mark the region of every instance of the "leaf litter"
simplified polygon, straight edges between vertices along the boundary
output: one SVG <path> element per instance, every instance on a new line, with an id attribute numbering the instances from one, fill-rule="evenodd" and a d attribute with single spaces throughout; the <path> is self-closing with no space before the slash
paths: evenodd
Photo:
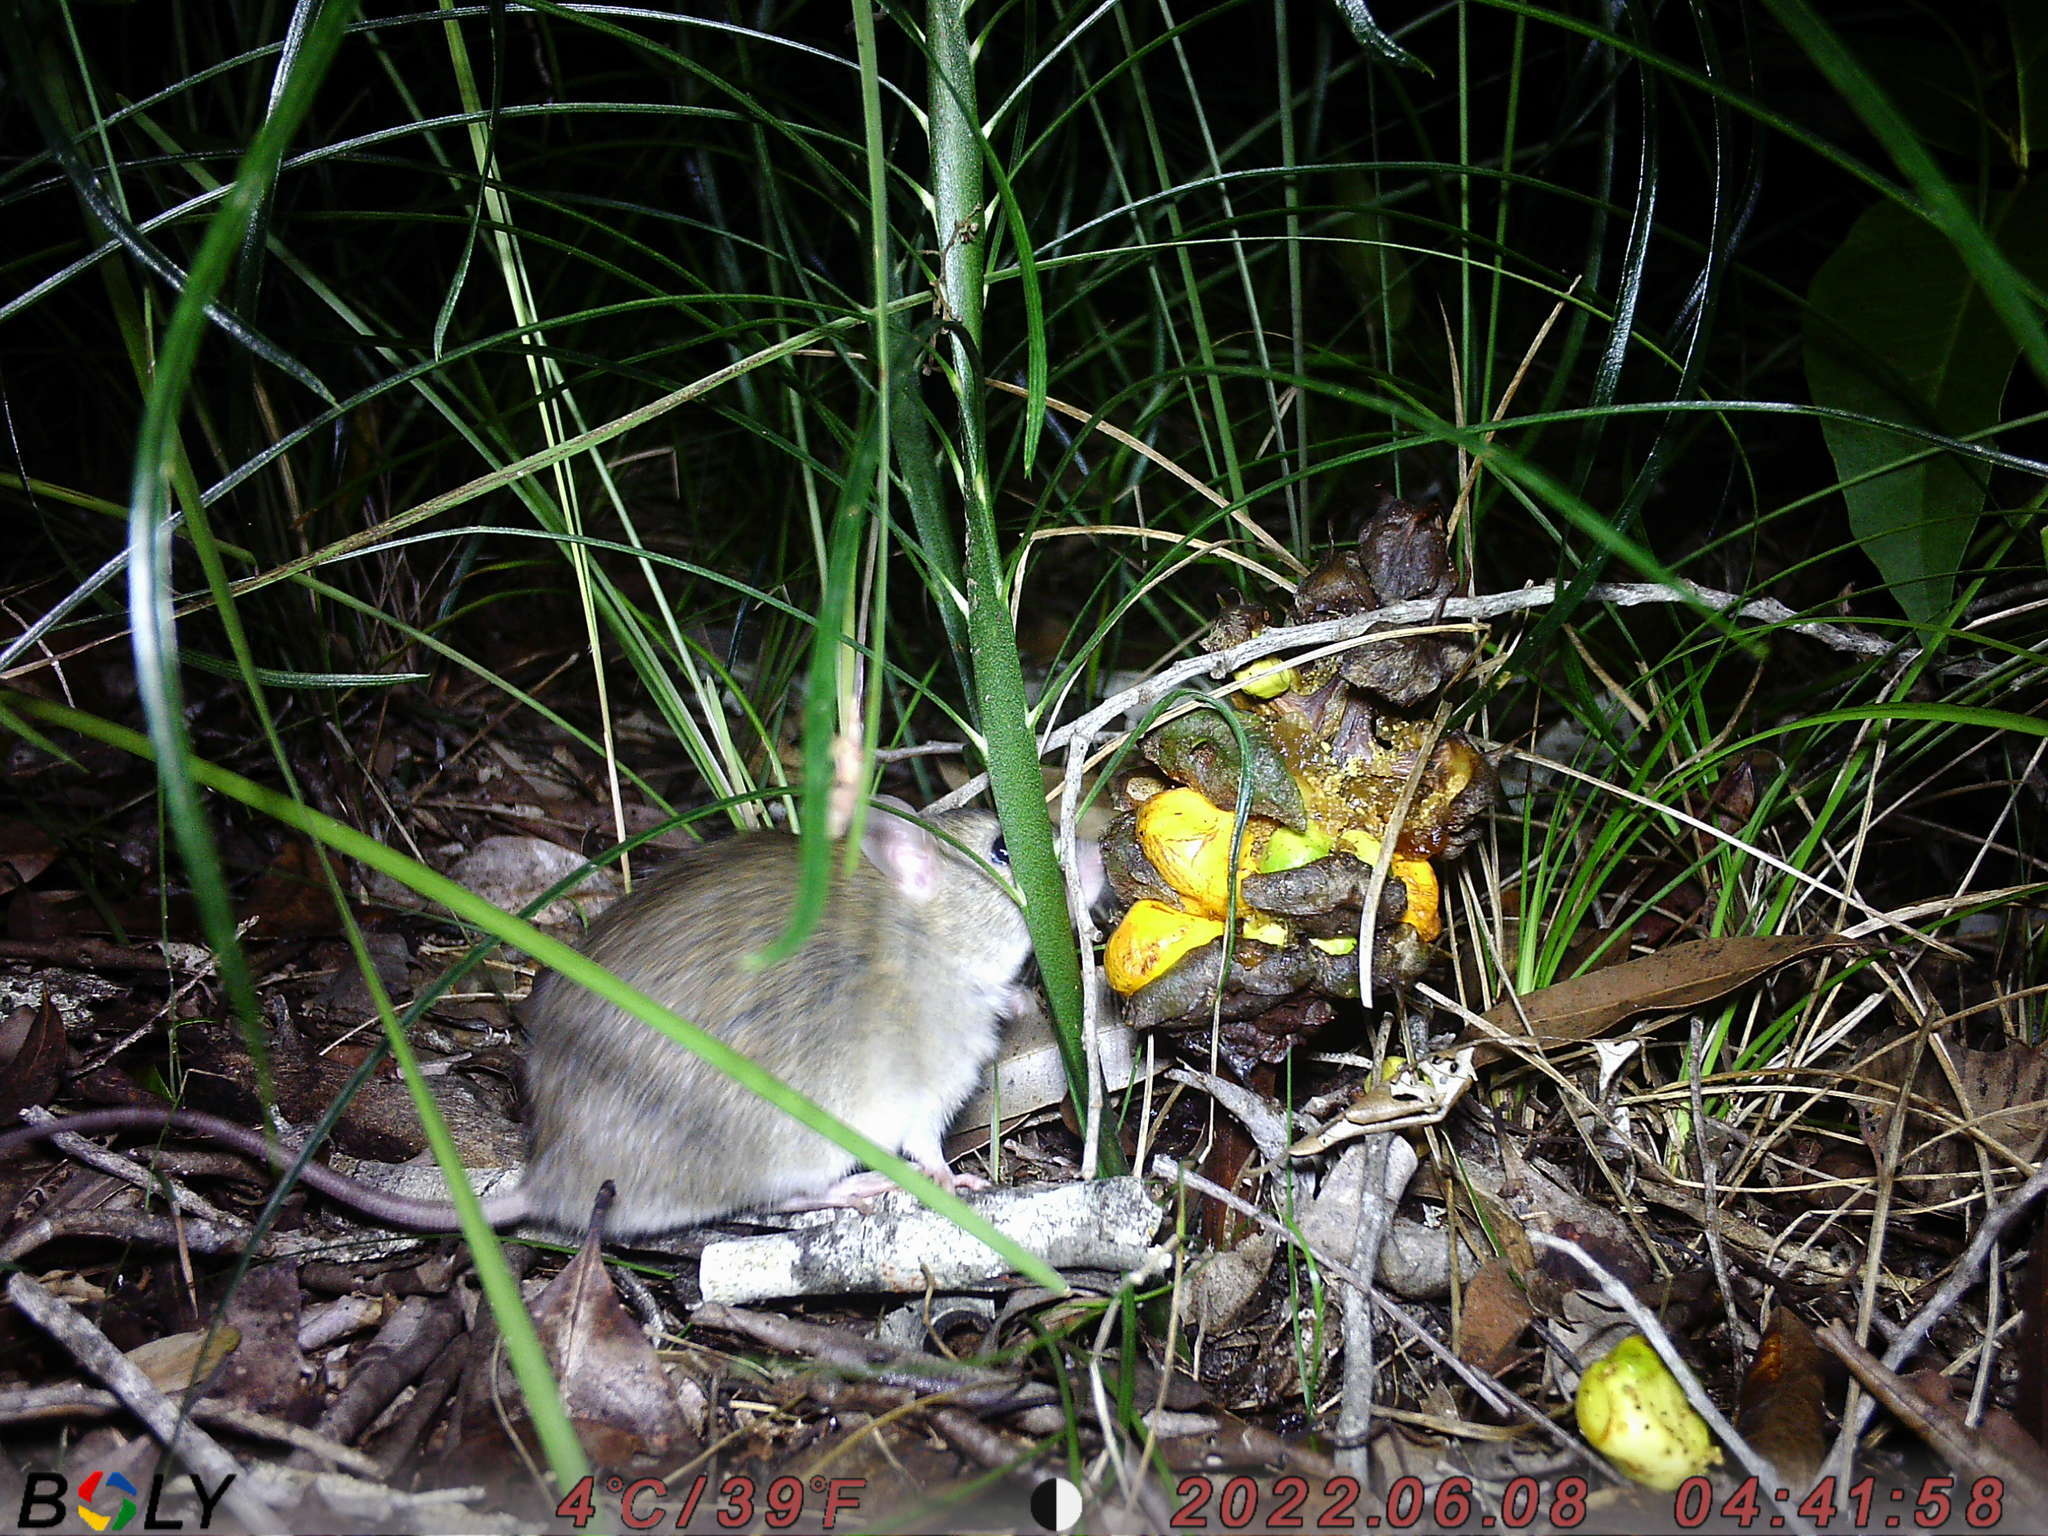
<path id="1" fill-rule="evenodd" d="M 1000 1527 L 1069 1434 L 1098 1454 L 1130 1457 L 1123 1507 L 1140 1527 L 1173 1512 L 1136 1472 L 1141 1449 L 1178 1473 L 1306 1478 L 1321 1512 L 1349 1474 L 1383 1494 L 1398 1477 L 1469 1478 L 1482 1504 L 1522 1477 L 1586 1476 L 1593 1507 L 1622 1522 L 1655 1508 L 1544 1422 L 1631 1323 L 1549 1240 L 1571 1244 L 1648 1308 L 1712 1393 L 1741 1380 L 1738 1429 L 1792 1485 L 1833 1462 L 1846 1380 L 1813 1367 L 1808 1318 L 1856 1322 L 1855 1285 L 1875 1274 L 1878 1305 L 1908 1309 L 1956 1262 L 1974 1209 L 2003 1198 L 2045 1137 L 2041 1050 L 1955 1022 L 1777 1053 L 1795 1069 L 1733 1065 L 1740 1038 L 1698 1084 L 1711 1115 L 1693 1119 L 1684 1020 L 1721 1009 L 1733 1028 L 1809 997 L 1876 1000 L 1903 959 L 1831 935 L 1685 939 L 1495 1002 L 1433 1049 L 1469 1047 L 1476 1078 L 1445 1116 L 1290 1153 L 1309 1106 L 1325 1115 L 1390 1088 L 1372 1054 L 1304 1051 L 1235 1080 L 1197 1059 L 1159 1078 L 1141 1037 L 1110 1093 L 1129 1087 L 1129 1142 L 1210 1168 L 1274 1225 L 1220 1223 L 1196 1183 L 1150 1185 L 1172 1208 L 1166 1226 L 1069 1259 L 1074 1295 L 1058 1298 L 983 1277 L 985 1312 L 921 1294 L 889 1352 L 861 1343 L 879 1315 L 871 1280 L 824 1285 L 800 1315 L 705 1304 L 693 1283 L 707 1240 L 610 1263 L 589 1245 L 566 1263 L 516 1247 L 570 1417 L 598 1465 L 684 1489 L 740 1476 L 845 1478 L 943 1528 L 976 1512 Z M 521 1529 L 502 1499 L 509 1480 L 551 1497 L 495 1334 L 455 1246 L 359 1228 L 296 1194 L 266 1231 L 250 1223 L 272 1182 L 215 1149 L 183 1143 L 156 1153 L 138 1185 L 204 1186 L 215 1200 L 170 1220 L 134 1205 L 139 1189 L 49 1158 L 3 1167 L 18 1213 L 1 1240 L 16 1263 L 55 1242 L 76 1266 L 57 1288 L 101 1308 L 107 1338 L 147 1361 L 142 1383 L 217 1439 L 270 1510 L 351 1510 L 368 1528 Z M 366 996 L 352 991 L 330 904 L 302 898 L 305 861 L 285 843 L 251 898 L 277 1018 L 261 1062 L 196 1006 L 212 978 L 136 951 L 141 987 L 93 988 L 86 933 L 46 932 L 42 952 L 88 963 L 0 1029 L 12 1091 L 27 1104 L 149 1102 L 157 1083 L 145 1025 L 179 1020 L 191 1101 L 257 1124 L 264 1074 L 287 1125 L 304 1129 L 366 1068 L 331 1140 L 338 1160 L 375 1173 L 422 1151 L 403 1091 L 360 1038 Z M 418 1034 L 467 1160 L 484 1166 L 517 1156 L 512 971 L 477 974 L 435 1010 Z M 43 1350 L 45 1380 L 0 1386 L 10 1436 L 61 1417 L 77 1434 L 67 1459 L 146 1479 L 164 1466 L 159 1439 L 132 1429 L 144 1399 L 105 1390 L 87 1363 L 71 1379 L 17 1312 L 12 1341 Z M 1903 1376 L 1885 1388 L 1895 1409 L 1864 1454 L 1902 1478 L 1917 1471 L 1916 1440 L 2026 1483 L 2033 1429 L 1990 1406 L 1981 1417 Z M 994 1100 L 1005 1178 L 1072 1186 L 1077 1144 L 1049 1094 Z M 372 956 L 389 991 L 407 997 L 443 962 L 430 933 L 401 921 L 373 932 Z M 1969 1310 L 1933 1325 L 1931 1358 L 1967 1376 L 1987 1369 Z M 2012 1317 L 1989 1389 L 2043 1340 L 2041 1297 Z M 887 1208 L 812 1226 L 858 1247 L 892 1220 Z M 563 866 L 550 854 L 507 876 L 506 901 L 537 893 Z M 1120 1324 L 1120 1293 L 1166 1301 L 1163 1327 Z M 1355 1445 L 1322 1410 L 1345 1394 L 1367 1405 Z M 551 811 L 604 826 L 601 803 L 555 796 Z M 1639 1050 L 1596 1063 L 1589 1048 L 1624 1031 Z M 111 1237 L 136 1257 L 115 1271 L 89 1255 Z M 1222 1162 L 1202 1157 L 1241 1117 L 1246 1128 Z M 1725 1280 L 1704 1262 L 1707 1225 L 1722 1239 Z M 793 1232 L 739 1232 L 728 1242 L 813 1242 Z M 1880 1190 L 1891 1203 L 1882 1246 L 1868 1241 Z M 1006 1489 L 995 1506 L 943 1489 Z M 1415 1154 L 1392 1165 L 1366 1156 L 1397 1143 Z M 1363 1308 L 1344 1274 L 1376 1276 Z"/>

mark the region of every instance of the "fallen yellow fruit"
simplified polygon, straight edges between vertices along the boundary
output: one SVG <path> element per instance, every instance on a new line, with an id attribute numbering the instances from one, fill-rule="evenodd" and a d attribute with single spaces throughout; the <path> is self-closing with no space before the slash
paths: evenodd
<path id="1" fill-rule="evenodd" d="M 1584 1372 L 1576 1396 L 1576 1418 L 1585 1440 L 1628 1477 L 1651 1488 L 1668 1491 L 1722 1461 L 1706 1424 L 1686 1401 L 1682 1389 L 1645 1338 L 1634 1333 Z"/>
<path id="2" fill-rule="evenodd" d="M 1128 996 L 1166 972 L 1187 953 L 1216 939 L 1225 931 L 1221 922 L 1147 899 L 1136 902 L 1112 934 L 1104 951 L 1104 972 L 1114 991 Z"/>

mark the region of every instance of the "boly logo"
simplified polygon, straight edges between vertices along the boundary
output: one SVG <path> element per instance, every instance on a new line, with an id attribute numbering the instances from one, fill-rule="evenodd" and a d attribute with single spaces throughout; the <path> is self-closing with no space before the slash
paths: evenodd
<path id="1" fill-rule="evenodd" d="M 110 1473 L 94 1470 L 80 1484 L 78 1494 L 80 1501 L 76 1511 L 79 1518 L 96 1531 L 120 1531 L 136 1513 L 135 1497 L 137 1490 L 131 1482 L 118 1472 Z M 122 1496 L 116 1511 L 111 1517 L 92 1508 L 103 1486 L 118 1491 Z"/>
<path id="2" fill-rule="evenodd" d="M 75 1515 L 94 1532 L 120 1532 L 132 1525 L 139 1532 L 209 1530 L 214 1513 L 236 1477 L 231 1473 L 210 1490 L 195 1474 L 184 1476 L 197 1510 L 196 1521 L 160 1513 L 168 1484 L 176 1481 L 159 1474 L 150 1479 L 146 1502 L 137 1487 L 120 1472 L 95 1469 L 77 1483 Z M 20 1531 L 48 1530 L 64 1521 L 70 1480 L 62 1473 L 32 1470 L 24 1476 L 22 1495 L 15 1524 Z"/>

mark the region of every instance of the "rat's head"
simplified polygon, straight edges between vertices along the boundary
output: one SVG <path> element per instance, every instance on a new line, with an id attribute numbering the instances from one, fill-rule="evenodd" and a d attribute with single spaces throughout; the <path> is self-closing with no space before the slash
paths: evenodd
<path id="1" fill-rule="evenodd" d="M 921 822 L 905 803 L 882 797 L 871 807 L 862 852 L 918 913 L 943 953 L 964 958 L 976 968 L 1015 971 L 1031 948 L 1023 912 L 1006 887 L 1010 877 L 1009 857 L 997 817 L 979 809 L 953 812 Z M 1095 842 L 1082 839 L 1077 845 L 1083 895 L 1091 907 L 1105 889 L 1101 857 Z"/>

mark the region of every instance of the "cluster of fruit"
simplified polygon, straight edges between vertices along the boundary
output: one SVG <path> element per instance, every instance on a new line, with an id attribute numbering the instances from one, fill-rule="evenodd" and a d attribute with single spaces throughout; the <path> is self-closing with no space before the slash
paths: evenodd
<path id="1" fill-rule="evenodd" d="M 1145 762 L 1123 774 L 1115 787 L 1121 810 L 1104 843 L 1106 872 L 1126 911 L 1105 953 L 1105 971 L 1138 1027 L 1192 1027 L 1220 1016 L 1233 1066 L 1275 1060 L 1333 1016 L 1332 1000 L 1359 996 L 1362 916 L 1378 882 L 1370 973 L 1376 985 L 1411 980 L 1430 966 L 1442 923 L 1435 859 L 1453 857 L 1476 838 L 1479 818 L 1495 797 L 1494 774 L 1484 755 L 1460 731 L 1437 731 L 1430 705 L 1471 659 L 1465 633 L 1411 626 L 1369 636 L 1350 650 L 1306 664 L 1269 659 L 1239 673 L 1230 711 L 1200 710 L 1168 722 L 1142 739 Z M 1356 549 L 1339 550 L 1301 582 L 1288 617 L 1296 624 L 1371 612 L 1394 602 L 1448 596 L 1455 586 L 1440 509 L 1389 498 L 1367 522 Z M 1203 643 L 1217 651 L 1256 635 L 1275 621 L 1270 610 L 1240 603 L 1224 613 Z M 1236 928 L 1225 966 L 1226 927 Z"/>

